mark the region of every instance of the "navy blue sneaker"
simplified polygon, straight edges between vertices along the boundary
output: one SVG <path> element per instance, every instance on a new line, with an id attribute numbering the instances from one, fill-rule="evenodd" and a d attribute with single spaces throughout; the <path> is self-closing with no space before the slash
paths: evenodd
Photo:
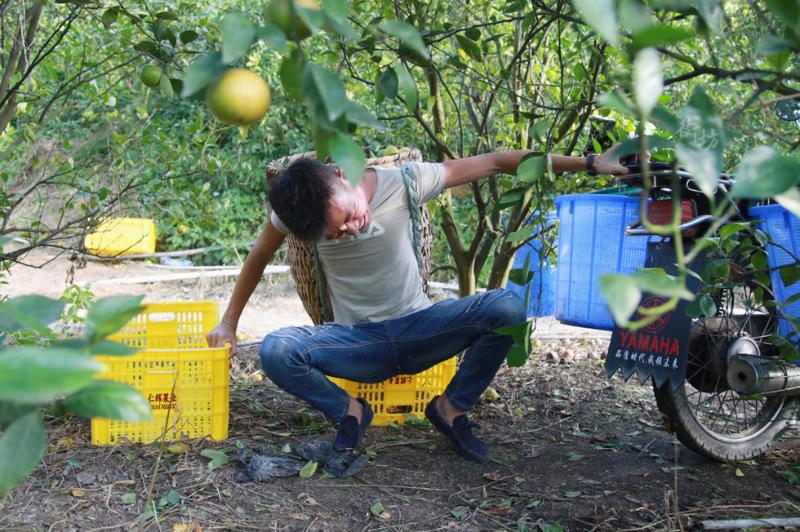
<path id="1" fill-rule="evenodd" d="M 363 411 L 361 423 L 359 423 L 355 417 L 350 415 L 346 416 L 339 424 L 335 440 L 333 445 L 336 451 L 340 451 L 360 448 L 362 437 L 371 424 L 373 417 L 373 412 L 367 401 L 361 397 L 356 400 L 363 405 Z"/>
<path id="2" fill-rule="evenodd" d="M 436 405 L 439 396 L 435 396 L 430 402 L 425 409 L 425 414 L 428 420 L 441 432 L 448 438 L 458 453 L 467 458 L 477 462 L 485 462 L 489 460 L 489 447 L 472 433 L 472 428 L 478 428 L 478 424 L 470 422 L 466 415 L 461 415 L 454 418 L 452 426 L 449 426 L 439 412 Z"/>

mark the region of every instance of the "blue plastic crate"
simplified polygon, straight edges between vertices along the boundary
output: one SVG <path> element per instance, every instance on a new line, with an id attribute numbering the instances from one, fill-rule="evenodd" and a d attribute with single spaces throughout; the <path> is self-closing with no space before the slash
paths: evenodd
<path id="1" fill-rule="evenodd" d="M 559 220 L 558 259 L 555 298 L 555 318 L 564 323 L 591 328 L 610 330 L 614 325 L 613 318 L 600 292 L 599 279 L 603 273 L 631 274 L 645 265 L 648 236 L 624 236 L 625 228 L 639 220 L 639 198 L 617 195 L 593 194 L 576 194 L 557 197 L 555 201 Z"/>
<path id="2" fill-rule="evenodd" d="M 781 304 L 800 291 L 800 282 L 794 284 L 787 287 L 783 284 L 778 267 L 794 263 L 793 259 L 789 252 L 800 257 L 800 219 L 778 204 L 752 207 L 748 211 L 752 219 L 761 220 L 759 228 L 768 234 L 777 245 L 768 245 L 766 248 L 768 264 L 770 268 L 770 276 L 776 301 Z M 787 320 L 781 319 L 778 325 L 778 331 L 780 335 L 792 339 L 796 344 L 798 340 Z M 800 316 L 800 301 L 796 301 L 782 307 L 783 312 L 789 316 L 794 317 Z"/>
<path id="3" fill-rule="evenodd" d="M 541 239 L 532 239 L 516 252 L 513 262 L 513 268 L 518 269 L 523 267 L 529 255 L 529 267 L 533 274 L 531 282 L 530 300 L 527 313 L 528 317 L 553 316 L 555 305 L 555 284 L 556 268 L 549 260 L 541 261 L 539 253 L 543 246 Z M 507 288 L 517 294 L 524 300 L 527 287 L 508 281 Z M 555 223 L 558 219 L 554 211 L 546 216 L 547 224 Z"/>

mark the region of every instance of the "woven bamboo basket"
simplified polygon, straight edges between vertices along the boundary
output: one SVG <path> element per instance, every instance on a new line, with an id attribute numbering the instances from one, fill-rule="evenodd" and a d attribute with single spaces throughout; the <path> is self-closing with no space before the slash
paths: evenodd
<path id="1" fill-rule="evenodd" d="M 317 278 L 314 268 L 314 262 L 310 245 L 301 241 L 290 234 L 286 240 L 288 247 L 288 259 L 290 263 L 290 270 L 296 284 L 298 292 L 305 309 L 315 324 L 320 324 L 324 322 L 323 303 L 320 299 L 320 291 L 317 284 Z M 431 271 L 432 247 L 433 233 L 431 219 L 427 209 L 423 203 L 421 207 L 421 253 L 422 257 L 421 274 L 424 292 L 428 293 L 428 283 Z M 400 152 L 392 156 L 368 159 L 367 166 L 394 167 L 409 162 L 422 160 L 419 150 L 414 149 Z M 312 151 L 288 156 L 274 161 L 268 164 L 266 172 L 268 182 L 278 175 L 293 162 L 302 158 L 315 158 L 317 153 Z M 325 284 L 324 272 L 321 273 L 322 280 Z M 329 308 L 328 315 L 333 315 Z"/>

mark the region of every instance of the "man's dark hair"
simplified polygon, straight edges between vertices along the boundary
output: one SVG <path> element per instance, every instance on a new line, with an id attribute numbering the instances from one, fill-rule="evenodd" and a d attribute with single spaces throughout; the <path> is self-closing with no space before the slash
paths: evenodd
<path id="1" fill-rule="evenodd" d="M 313 159 L 303 158 L 293 163 L 272 181 L 269 193 L 269 200 L 273 210 L 281 220 L 297 238 L 309 242 L 317 241 L 321 238 L 329 218 L 328 211 L 329 201 L 333 193 L 336 174 L 333 169 Z"/>

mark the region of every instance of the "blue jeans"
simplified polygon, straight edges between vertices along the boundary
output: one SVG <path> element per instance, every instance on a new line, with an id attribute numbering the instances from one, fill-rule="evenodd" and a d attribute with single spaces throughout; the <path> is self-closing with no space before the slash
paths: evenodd
<path id="1" fill-rule="evenodd" d="M 524 322 L 527 318 L 523 301 L 513 292 L 501 289 L 434 304 L 428 308 L 400 318 L 351 326 L 329 323 L 318 326 L 290 327 L 275 331 L 264 338 L 259 353 L 264 373 L 279 387 L 307 402 L 336 424 L 347 415 L 349 395 L 325 376 L 331 376 L 359 382 L 376 383 L 400 374 L 417 374 L 467 349 L 464 356 L 444 394 L 458 410 L 470 411 L 496 374 L 513 342 L 512 337 L 493 333 L 495 328 Z"/>

